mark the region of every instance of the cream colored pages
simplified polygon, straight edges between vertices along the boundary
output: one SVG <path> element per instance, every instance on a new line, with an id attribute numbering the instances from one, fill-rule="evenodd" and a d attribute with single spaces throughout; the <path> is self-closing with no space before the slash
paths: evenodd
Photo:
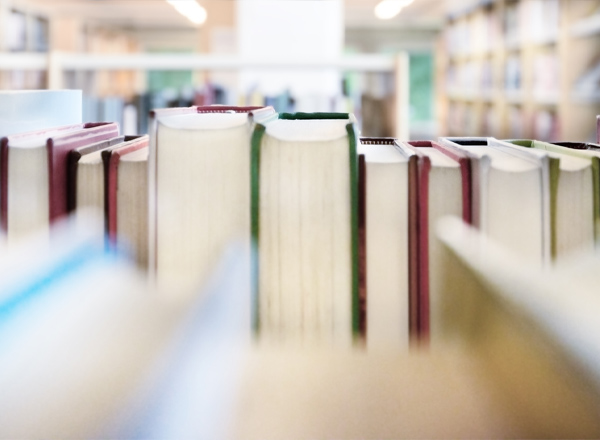
<path id="1" fill-rule="evenodd" d="M 428 244 L 429 266 L 429 307 L 430 341 L 433 348 L 438 347 L 445 336 L 441 327 L 441 307 L 443 282 L 440 275 L 442 264 L 441 245 L 435 234 L 435 225 L 440 218 L 446 215 L 462 216 L 462 180 L 461 171 L 458 163 L 434 148 L 422 148 L 418 150 L 431 159 L 431 168 L 429 176 L 428 209 Z"/>
<path id="2" fill-rule="evenodd" d="M 367 300 L 366 337 L 369 350 L 378 350 L 387 349 L 400 351 L 408 349 L 409 335 L 408 273 L 409 269 L 408 242 L 408 160 L 394 145 L 362 145 L 359 149 L 360 153 L 365 155 L 366 167 L 366 265 L 367 269 L 366 280 Z"/>
<path id="3" fill-rule="evenodd" d="M 259 266 L 259 298 L 261 338 L 288 341 L 348 345 L 352 337 L 352 275 L 349 146 L 345 128 L 348 121 L 333 121 L 335 138 L 319 141 L 312 138 L 321 132 L 326 139 L 329 135 L 318 128 L 323 121 L 276 121 L 268 126 L 261 144 Z M 294 127 L 285 132 L 285 126 Z"/>
<path id="4" fill-rule="evenodd" d="M 249 242 L 250 220 L 250 193 L 249 188 L 250 170 L 250 127 L 248 123 L 224 129 L 212 129 L 175 128 L 159 123 L 156 146 L 157 150 L 156 165 L 156 272 L 158 285 L 174 293 L 188 291 L 201 283 L 214 266 L 216 257 L 234 240 Z M 207 115 L 192 115 L 200 119 Z M 233 115 L 237 122 L 239 115 Z"/>
<path id="5" fill-rule="evenodd" d="M 95 209 L 99 216 L 104 216 L 105 200 L 105 191 L 104 168 L 101 155 L 101 151 L 97 151 L 84 156 L 79 160 L 77 168 L 77 213 L 79 221 L 86 222 L 86 217 L 79 214 L 85 209 Z M 103 221 L 98 232 L 104 234 L 106 230 L 106 226 Z"/>
<path id="6" fill-rule="evenodd" d="M 148 195 L 146 190 L 148 182 L 148 148 L 146 147 L 125 155 L 121 157 L 118 172 L 117 207 L 117 231 L 118 241 L 126 246 L 131 250 L 138 265 L 143 268 L 147 267 L 148 261 L 148 248 L 147 244 L 148 228 Z"/>
<path id="7" fill-rule="evenodd" d="M 49 182 L 48 155 L 45 145 L 37 148 L 19 148 L 9 149 L 9 161 L 7 204 L 7 237 L 9 245 L 25 238 L 28 234 L 43 231 L 49 234 Z"/>

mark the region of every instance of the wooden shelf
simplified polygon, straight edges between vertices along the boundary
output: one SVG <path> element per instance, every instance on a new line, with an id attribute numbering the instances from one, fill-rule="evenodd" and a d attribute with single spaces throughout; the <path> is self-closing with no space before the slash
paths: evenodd
<path id="1" fill-rule="evenodd" d="M 483 39 L 498 42 L 494 49 L 484 55 L 472 56 L 464 63 L 455 56 L 440 52 L 439 84 L 448 91 L 440 96 L 441 132 L 449 132 L 449 123 L 454 131 L 462 131 L 461 135 L 486 136 L 484 124 L 473 133 L 467 117 L 461 118 L 450 114 L 450 105 L 469 104 L 474 119 L 482 120 L 487 117 L 501 122 L 496 136 L 509 137 L 512 132 L 510 125 L 514 118 L 511 114 L 516 106 L 522 112 L 524 128 L 522 135 L 526 137 L 535 136 L 534 120 L 542 112 L 550 111 L 555 118 L 556 126 L 553 136 L 580 141 L 586 141 L 595 115 L 600 113 L 600 97 L 598 93 L 584 94 L 576 92 L 575 84 L 596 61 L 600 53 L 600 47 L 594 38 L 581 38 L 600 35 L 600 0 L 581 2 L 558 0 L 558 12 L 548 13 L 554 17 L 557 13 L 559 17 L 552 29 L 539 20 L 528 29 L 526 23 L 519 19 L 515 22 L 515 14 L 519 16 L 531 6 L 537 11 L 546 5 L 533 4 L 532 0 L 496 0 L 492 5 L 470 2 L 461 17 L 447 22 L 448 28 L 443 35 L 457 38 L 463 52 L 469 53 L 478 50 Z M 460 79 L 461 68 L 471 68 L 472 62 L 474 71 L 469 70 L 469 78 L 473 78 L 473 84 L 478 87 L 484 74 L 488 84 L 490 78 L 489 69 L 492 68 L 491 81 L 494 92 L 490 95 L 459 90 L 455 86 L 470 86 L 470 83 L 449 83 L 446 73 L 450 64 L 456 69 L 455 82 Z M 496 31 L 480 26 L 481 22 L 494 24 Z M 504 85 L 521 85 L 519 90 L 505 90 Z M 512 26 L 506 27 L 507 18 L 513 17 Z M 543 86 L 544 91 L 535 89 Z M 447 48 L 447 43 L 439 46 Z M 550 141 L 559 139 L 540 139 Z"/>
<path id="2" fill-rule="evenodd" d="M 52 52 L 47 54 L 39 53 L 0 53 L 0 70 L 40 70 L 47 69 L 53 62 L 59 68 L 65 70 L 238 70 L 244 68 L 286 68 L 303 69 L 328 68 L 351 71 L 372 72 L 393 72 L 395 64 L 395 57 L 378 55 L 356 55 L 335 59 L 301 59 L 297 58 L 281 59 L 244 59 L 237 56 L 225 55 L 171 54 L 100 54 Z"/>

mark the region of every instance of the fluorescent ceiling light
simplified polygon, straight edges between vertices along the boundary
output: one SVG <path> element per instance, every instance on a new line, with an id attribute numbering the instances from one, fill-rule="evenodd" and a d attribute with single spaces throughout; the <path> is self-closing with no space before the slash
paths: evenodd
<path id="1" fill-rule="evenodd" d="M 390 19 L 394 17 L 399 14 L 402 9 L 413 2 L 413 0 L 383 0 L 377 4 L 374 11 L 377 18 L 384 20 Z"/>
<path id="2" fill-rule="evenodd" d="M 169 4 L 173 6 L 177 11 L 188 19 L 193 23 L 197 25 L 201 25 L 206 21 L 207 15 L 205 8 L 200 5 L 196 0 L 166 0 Z"/>

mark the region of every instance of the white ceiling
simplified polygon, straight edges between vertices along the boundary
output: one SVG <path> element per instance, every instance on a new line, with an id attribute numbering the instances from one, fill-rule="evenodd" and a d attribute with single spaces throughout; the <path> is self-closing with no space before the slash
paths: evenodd
<path id="1" fill-rule="evenodd" d="M 190 28 L 194 26 L 163 0 L 22 0 L 42 9 L 49 14 L 83 17 L 87 21 L 97 23 L 138 28 Z M 445 2 L 441 0 L 416 0 L 393 19 L 385 21 L 379 20 L 374 17 L 373 10 L 379 0 L 344 0 L 345 18 L 346 28 L 388 28 L 407 27 L 434 28 L 441 25 L 443 18 Z M 201 4 L 208 4 L 209 9 L 218 8 L 221 3 L 235 0 L 199 0 Z M 282 1 L 308 1 L 306 0 L 278 0 Z M 20 0 L 11 0 L 16 3 Z"/>

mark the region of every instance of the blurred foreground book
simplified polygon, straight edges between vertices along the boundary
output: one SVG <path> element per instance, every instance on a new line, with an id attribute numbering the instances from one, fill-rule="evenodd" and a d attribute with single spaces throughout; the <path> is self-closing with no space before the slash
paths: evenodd
<path id="1" fill-rule="evenodd" d="M 0 388 L 0 438 L 297 438 L 598 437 L 600 433 L 600 345 L 597 341 L 600 300 L 597 294 L 599 257 L 591 254 L 556 266 L 551 272 L 532 262 L 525 262 L 458 220 L 444 219 L 439 228 L 441 242 L 442 320 L 444 340 L 435 351 L 370 351 L 359 345 L 332 348 L 304 343 L 273 346 L 252 333 L 249 262 L 235 246 L 223 259 L 211 278 L 192 298 L 164 298 L 147 289 L 133 265 L 114 253 L 107 252 L 102 239 L 70 229 L 10 250 L 0 256 Z"/>
<path id="2" fill-rule="evenodd" d="M 177 307 L 163 304 L 148 292 L 143 278 L 124 257 L 106 251 L 103 236 L 79 231 L 71 221 L 68 225 L 61 224 L 50 236 L 43 234 L 2 253 L 0 257 L 0 381 L 0 438 L 88 438 L 101 429 L 139 379 L 139 375 L 153 359 L 154 355 L 168 337 L 178 314 Z"/>

